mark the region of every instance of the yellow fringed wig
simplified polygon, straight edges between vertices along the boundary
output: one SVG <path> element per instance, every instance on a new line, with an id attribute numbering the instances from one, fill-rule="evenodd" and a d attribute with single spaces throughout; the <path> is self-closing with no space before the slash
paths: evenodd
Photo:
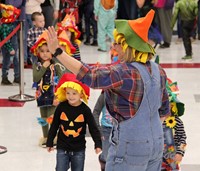
<path id="1" fill-rule="evenodd" d="M 155 50 L 154 49 L 148 42 L 148 32 L 152 22 L 154 15 L 154 10 L 150 10 L 145 17 L 139 18 L 135 20 L 115 20 L 116 28 L 113 33 L 115 42 L 119 44 L 121 44 L 123 51 L 125 52 L 128 47 L 131 47 L 133 56 L 137 62 L 145 63 L 147 62 L 149 53 L 151 53 L 153 55 L 155 54 Z"/>
<path id="2" fill-rule="evenodd" d="M 82 92 L 83 96 L 82 99 L 87 105 L 90 94 L 90 90 L 88 86 L 84 84 L 77 80 L 75 75 L 71 73 L 65 73 L 61 78 L 56 88 L 55 95 L 60 103 L 61 102 L 62 102 L 66 100 L 66 88 L 71 88 L 77 91 L 81 94 Z"/>

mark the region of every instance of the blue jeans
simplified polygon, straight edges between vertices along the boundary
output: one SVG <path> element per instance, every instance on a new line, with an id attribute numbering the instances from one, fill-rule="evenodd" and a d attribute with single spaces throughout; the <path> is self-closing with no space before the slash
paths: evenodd
<path id="1" fill-rule="evenodd" d="M 110 127 L 106 127 L 102 126 L 102 132 L 104 139 L 102 141 L 102 153 L 100 155 L 100 160 L 106 162 L 107 157 L 108 153 L 108 152 L 110 145 L 109 139 L 112 128 Z"/>
<path id="2" fill-rule="evenodd" d="M 15 78 L 19 78 L 19 65 L 18 48 L 17 35 L 15 34 L 10 40 L 12 44 L 15 51 L 15 55 L 11 56 L 8 50 L 7 52 L 7 50 L 3 45 L 2 48 L 2 54 L 3 58 L 2 63 L 2 78 L 7 78 L 8 76 L 8 72 L 11 64 L 11 60 L 13 60 L 14 70 L 14 76 Z"/>
<path id="3" fill-rule="evenodd" d="M 56 171 L 67 171 L 70 167 L 71 165 L 71 171 L 83 171 L 84 169 L 85 153 L 85 149 L 77 152 L 69 152 L 61 149 L 57 149 L 57 158 Z"/>

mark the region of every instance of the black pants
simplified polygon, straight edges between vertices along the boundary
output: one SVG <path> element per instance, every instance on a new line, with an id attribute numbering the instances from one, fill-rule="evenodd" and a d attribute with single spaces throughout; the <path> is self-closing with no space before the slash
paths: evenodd
<path id="1" fill-rule="evenodd" d="M 182 31 L 182 35 L 184 47 L 185 49 L 186 55 L 190 55 L 191 57 L 192 53 L 192 47 L 190 37 L 192 31 L 193 31 L 195 20 L 193 20 L 185 21 L 181 20 Z"/>
<path id="2" fill-rule="evenodd" d="M 84 9 L 85 23 L 85 28 L 86 40 L 88 40 L 89 42 L 90 38 L 90 34 L 91 36 L 90 29 L 90 25 L 92 26 L 93 36 L 93 40 L 97 40 L 97 23 L 95 19 L 94 18 L 94 14 L 93 12 L 94 8 L 93 4 L 87 4 L 89 5 L 85 5 Z"/>

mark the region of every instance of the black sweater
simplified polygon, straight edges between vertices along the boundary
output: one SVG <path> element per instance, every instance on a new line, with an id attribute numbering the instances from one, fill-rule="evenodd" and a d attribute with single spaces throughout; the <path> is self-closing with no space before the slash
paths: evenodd
<path id="1" fill-rule="evenodd" d="M 95 148 L 100 147 L 98 148 L 102 148 L 102 145 L 100 133 L 98 129 L 90 109 L 86 104 L 82 102 L 80 105 L 75 107 L 70 105 L 66 100 L 65 102 L 61 102 L 56 109 L 51 127 L 48 134 L 47 145 L 47 147 L 53 147 L 53 141 L 58 132 L 57 149 L 62 149 L 68 151 L 79 151 L 85 149 L 86 145 L 85 135 L 86 133 L 86 125 L 88 125 L 89 131 L 92 137 L 95 144 Z"/>

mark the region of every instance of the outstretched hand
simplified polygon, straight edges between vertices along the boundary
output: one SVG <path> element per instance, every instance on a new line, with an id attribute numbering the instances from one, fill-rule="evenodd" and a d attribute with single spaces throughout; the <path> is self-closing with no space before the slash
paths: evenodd
<path id="1" fill-rule="evenodd" d="M 48 26 L 47 35 L 48 33 L 47 45 L 49 49 L 49 51 L 53 54 L 54 54 L 56 50 L 59 46 L 58 37 L 57 39 L 57 34 L 53 26 L 49 27 Z"/>

